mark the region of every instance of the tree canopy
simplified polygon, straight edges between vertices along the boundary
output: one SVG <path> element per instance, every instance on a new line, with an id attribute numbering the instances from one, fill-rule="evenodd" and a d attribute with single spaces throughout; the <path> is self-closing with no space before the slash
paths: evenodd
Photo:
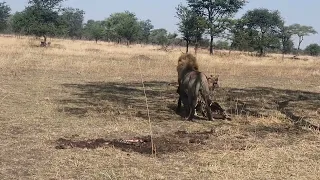
<path id="1" fill-rule="evenodd" d="M 299 52 L 300 48 L 302 41 L 303 41 L 305 36 L 308 36 L 312 34 L 316 34 L 317 32 L 314 28 L 310 26 L 306 26 L 302 25 L 295 23 L 297 24 L 294 24 L 290 26 L 289 25 L 289 29 L 292 33 L 293 34 L 297 36 L 298 36 L 299 39 L 298 44 L 298 50 Z"/>
<path id="2" fill-rule="evenodd" d="M 205 18 L 207 27 L 207 31 L 210 36 L 210 54 L 213 54 L 213 41 L 214 37 L 216 37 L 227 29 L 226 25 L 228 21 L 227 20 L 233 16 L 240 9 L 245 5 L 245 1 L 241 0 L 227 0 L 229 1 L 221 0 L 187 0 L 188 6 L 192 8 L 195 13 L 204 18 Z"/>
<path id="3" fill-rule="evenodd" d="M 304 51 L 305 51 L 305 53 L 312 56 L 316 56 L 320 55 L 320 46 L 317 44 L 311 44 L 307 46 Z"/>
<path id="4" fill-rule="evenodd" d="M 201 38 L 201 37 L 205 30 L 206 26 L 206 24 L 205 19 L 200 16 L 190 9 L 190 8 L 180 5 L 176 8 L 177 10 L 177 16 L 175 17 L 178 17 L 180 21 L 178 24 L 178 31 L 182 33 L 183 38 L 186 42 L 186 52 L 188 52 L 188 48 L 191 41 L 193 41 L 198 42 Z"/>
<path id="5" fill-rule="evenodd" d="M 63 35 L 68 37 L 75 38 L 81 38 L 82 34 L 82 32 L 84 17 L 85 12 L 82 10 L 72 8 L 68 7 L 70 8 L 66 8 L 62 9 L 61 21 L 62 19 L 61 25 L 64 26 L 63 33 Z"/>
<path id="6" fill-rule="evenodd" d="M 0 2 L 0 32 L 6 29 L 8 24 L 8 20 L 10 16 L 10 14 L 11 8 L 5 3 L 7 2 Z"/>
<path id="7" fill-rule="evenodd" d="M 122 13 L 117 13 L 111 14 L 109 18 L 106 19 L 107 28 L 108 27 L 113 31 L 120 37 L 126 39 L 128 46 L 132 41 L 136 40 L 140 30 L 141 30 L 140 27 L 141 27 L 134 13 L 127 11 L 126 11 Z"/>
<path id="8" fill-rule="evenodd" d="M 268 48 L 272 49 L 281 47 L 280 46 L 280 42 L 278 36 L 282 23 L 280 13 L 277 11 L 269 11 L 271 10 L 260 8 L 262 9 L 257 9 L 251 10 L 244 14 L 242 18 L 242 25 L 244 26 L 244 30 L 247 31 L 248 39 L 249 37 L 250 46 L 252 46 L 254 50 L 258 51 L 260 56 L 264 55 L 265 53 L 265 49 Z"/>
<path id="9" fill-rule="evenodd" d="M 46 42 L 48 34 L 53 36 L 59 34 L 58 32 L 62 30 L 62 22 L 59 16 L 59 10 L 60 12 L 61 3 L 65 0 L 29 0 L 28 4 L 29 4 L 24 11 L 20 15 L 24 18 L 20 20 L 21 24 L 20 25 L 24 28 L 20 28 L 18 29 L 23 29 L 25 34 L 30 35 L 40 36 L 44 37 L 44 42 Z"/>
<path id="10" fill-rule="evenodd" d="M 169 45 L 186 46 L 186 52 L 189 51 L 190 46 L 194 46 L 196 51 L 199 45 L 203 48 L 208 48 L 211 55 L 213 52 L 213 48 L 246 51 L 252 52 L 256 51 L 258 55 L 262 56 L 269 52 L 274 52 L 286 54 L 298 52 L 304 52 L 308 54 L 315 54 L 316 46 L 314 43 L 303 51 L 299 50 L 305 37 L 318 33 L 313 27 L 299 24 L 287 24 L 281 16 L 279 11 L 272 11 L 265 8 L 261 8 L 250 10 L 244 13 L 240 19 L 233 16 L 248 2 L 244 0 L 186 0 L 185 5 L 177 4 L 175 16 L 178 20 L 178 29 L 179 35 L 162 27 L 155 28 L 150 19 L 139 19 L 134 12 L 126 11 L 113 13 L 109 16 L 105 17 L 101 20 L 94 19 L 84 22 L 85 14 L 83 10 L 71 7 L 63 7 L 63 2 L 68 0 L 28 0 L 27 6 L 21 11 L 10 14 L 11 10 L 8 4 L 4 2 L 0 2 L 0 32 L 5 33 L 43 37 L 46 43 L 47 36 L 65 38 L 94 40 L 97 44 L 99 40 L 118 43 L 124 43 L 128 45 L 135 43 L 160 45 L 165 50 Z M 294 46 L 293 38 L 298 37 L 296 44 L 297 50 Z"/>
<path id="11" fill-rule="evenodd" d="M 88 20 L 86 24 L 84 26 L 84 34 L 86 37 L 90 39 L 94 39 L 96 43 L 103 38 L 105 34 L 105 30 L 103 24 L 104 23 L 100 21 Z"/>
<path id="12" fill-rule="evenodd" d="M 139 41 L 143 43 L 149 43 L 149 38 L 151 31 L 154 27 L 151 22 L 152 21 L 148 19 L 144 21 L 139 21 L 139 26 L 140 30 L 138 36 Z"/>

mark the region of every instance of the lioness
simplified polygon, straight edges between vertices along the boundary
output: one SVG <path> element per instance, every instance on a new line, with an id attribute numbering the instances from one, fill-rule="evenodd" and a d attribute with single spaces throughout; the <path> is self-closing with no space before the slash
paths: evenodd
<path id="1" fill-rule="evenodd" d="M 218 81 L 219 76 L 218 75 L 214 77 L 212 76 L 214 75 L 210 75 L 210 77 L 207 77 L 208 82 L 209 86 L 209 90 L 212 92 L 213 91 L 217 88 L 219 87 Z M 202 100 L 201 96 L 198 96 L 198 98 L 196 106 L 196 110 L 200 112 L 201 112 L 204 117 L 206 116 L 204 112 L 205 112 L 205 103 L 203 99 Z M 209 101 L 211 102 L 210 105 L 212 112 L 214 109 L 212 106 L 211 108 L 212 104 L 211 100 Z M 196 112 L 195 115 L 197 114 Z"/>

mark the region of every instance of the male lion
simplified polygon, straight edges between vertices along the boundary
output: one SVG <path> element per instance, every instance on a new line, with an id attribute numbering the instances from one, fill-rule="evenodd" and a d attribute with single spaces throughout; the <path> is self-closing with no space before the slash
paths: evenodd
<path id="1" fill-rule="evenodd" d="M 179 112 L 181 108 L 181 96 L 185 96 L 184 97 L 185 100 L 187 98 L 187 94 L 184 93 L 180 94 L 180 80 L 184 75 L 187 71 L 198 70 L 199 68 L 196 58 L 191 54 L 187 53 L 183 54 L 178 58 L 177 73 L 178 71 L 178 87 L 177 92 L 179 95 L 178 106 L 176 111 Z M 185 102 L 184 104 L 186 105 Z"/>
<path id="2" fill-rule="evenodd" d="M 214 120 L 212 118 L 212 114 L 210 106 L 210 96 L 209 98 L 210 93 L 209 86 L 207 78 L 202 72 L 196 71 L 191 71 L 185 74 L 185 75 L 180 81 L 179 93 L 183 103 L 186 107 L 187 111 L 189 114 L 187 120 L 192 120 L 195 113 L 195 109 L 198 101 L 198 97 L 201 95 L 206 105 L 207 118 L 210 120 Z"/>
<path id="3" fill-rule="evenodd" d="M 212 77 L 214 76 L 212 75 L 209 76 L 211 77 L 207 77 L 207 80 L 209 85 L 209 89 L 210 91 L 214 91 L 214 89 L 219 87 L 218 80 L 218 78 L 219 76 Z M 197 102 L 196 109 L 198 110 L 200 106 L 199 107 L 200 103 L 203 104 L 204 104 L 204 101 L 200 97 L 199 95 Z M 187 94 L 182 92 L 182 94 L 179 94 L 180 93 L 179 86 L 178 87 L 177 92 L 180 96 L 184 96 L 184 98 L 187 98 Z M 177 112 L 179 112 L 181 108 L 181 99 L 179 96 L 178 104 Z M 203 111 L 203 106 L 201 106 L 201 107 Z M 195 113 L 196 115 L 196 112 Z"/>
<path id="4" fill-rule="evenodd" d="M 212 114 L 210 106 L 210 97 L 209 99 L 210 90 L 208 82 L 208 79 L 204 73 L 198 71 L 198 65 L 194 56 L 190 54 L 184 54 L 179 58 L 177 67 L 178 75 L 178 82 L 179 84 L 177 92 L 179 93 L 179 97 L 178 106 L 177 110 L 179 111 L 181 107 L 181 100 L 186 107 L 187 111 L 189 114 L 187 118 L 188 120 L 192 120 L 195 113 L 195 109 L 198 101 L 198 97 L 201 95 L 205 102 L 206 106 L 206 110 L 208 119 L 212 121 Z"/>

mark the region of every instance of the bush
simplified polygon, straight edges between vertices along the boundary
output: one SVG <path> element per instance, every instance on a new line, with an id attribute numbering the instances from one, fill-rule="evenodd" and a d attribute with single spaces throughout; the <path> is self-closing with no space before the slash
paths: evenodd
<path id="1" fill-rule="evenodd" d="M 306 54 L 313 56 L 318 56 L 320 53 L 320 46 L 317 44 L 311 44 L 307 46 L 304 51 L 305 51 Z"/>
<path id="2" fill-rule="evenodd" d="M 214 48 L 220 50 L 228 50 L 230 47 L 228 42 L 227 41 L 223 41 L 219 40 L 214 44 Z"/>

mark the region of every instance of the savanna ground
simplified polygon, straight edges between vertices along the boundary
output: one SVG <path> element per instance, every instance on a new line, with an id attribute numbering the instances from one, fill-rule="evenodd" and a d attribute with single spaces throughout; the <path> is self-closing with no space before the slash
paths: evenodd
<path id="1" fill-rule="evenodd" d="M 213 98 L 223 106 L 232 117 L 232 121 L 218 120 L 211 122 L 204 119 L 198 119 L 194 122 L 186 122 L 174 112 L 177 102 L 176 86 L 177 74 L 176 69 L 177 59 L 181 53 L 179 49 L 169 52 L 156 50 L 158 47 L 134 45 L 129 48 L 115 44 L 62 40 L 54 39 L 50 48 L 41 48 L 34 45 L 40 43 L 28 38 L 19 39 L 0 37 L 0 44 L 0 175 L 1 179 L 318 179 L 320 170 L 320 134 L 314 128 L 320 124 L 320 59 L 305 57 L 309 60 L 294 60 L 287 58 L 282 61 L 280 55 L 258 58 L 235 52 L 230 53 L 218 52 L 213 56 L 209 56 L 205 50 L 197 55 L 201 70 L 207 74 L 220 74 L 220 88 L 215 91 Z M 147 139 L 152 134 L 156 156 L 152 155 L 149 141 L 132 145 L 124 144 L 125 140 Z M 150 114 L 151 132 L 143 87 L 141 81 L 141 76 L 145 83 L 145 90 Z"/>

